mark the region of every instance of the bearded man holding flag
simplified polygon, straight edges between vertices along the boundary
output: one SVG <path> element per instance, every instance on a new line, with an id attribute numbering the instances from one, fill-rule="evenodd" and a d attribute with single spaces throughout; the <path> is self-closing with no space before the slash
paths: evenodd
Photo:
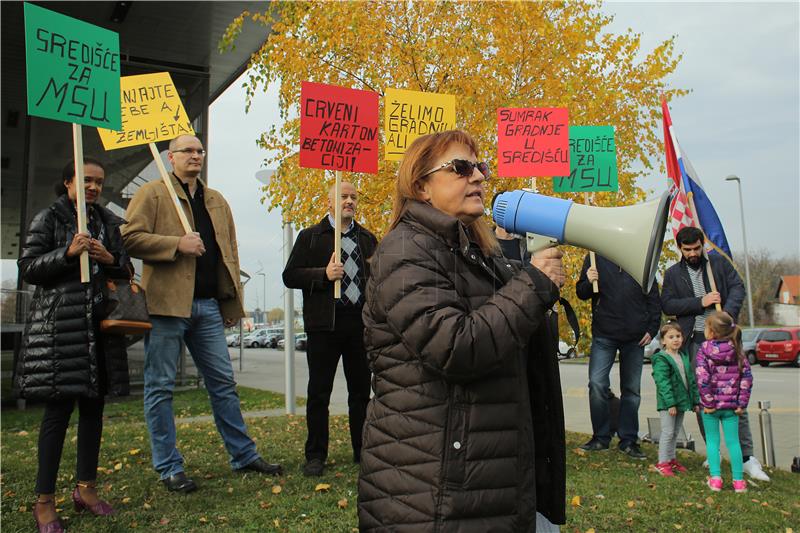
<path id="1" fill-rule="evenodd" d="M 744 285 L 732 263 L 730 250 L 722 225 L 691 164 L 681 150 L 673 127 L 666 100 L 662 100 L 665 148 L 668 174 L 672 182 L 673 197 L 670 209 L 673 233 L 682 257 L 679 263 L 673 265 L 665 271 L 661 300 L 663 313 L 675 316 L 684 334 L 683 349 L 687 351 L 694 372 L 697 351 L 704 340 L 705 317 L 715 309 L 726 311 L 736 322 L 745 296 Z M 739 438 L 743 456 L 744 472 L 754 479 L 770 481 L 759 462 L 753 455 L 753 439 L 746 410 L 739 418 Z M 698 424 L 705 440 L 704 428 L 700 413 L 697 413 Z"/>

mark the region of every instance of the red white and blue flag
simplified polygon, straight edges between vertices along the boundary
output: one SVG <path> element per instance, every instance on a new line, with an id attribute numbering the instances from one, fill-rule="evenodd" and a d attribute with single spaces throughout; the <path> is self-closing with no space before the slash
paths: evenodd
<path id="1" fill-rule="evenodd" d="M 697 174 L 686 156 L 682 151 L 677 139 L 672 122 L 666 100 L 662 99 L 663 122 L 667 172 L 669 177 L 672 181 L 670 188 L 672 195 L 670 210 L 671 224 L 674 236 L 684 226 L 700 227 L 706 236 L 706 244 L 710 252 L 716 252 L 726 256 L 730 261 L 731 251 L 720 220 L 710 200 L 704 190 Z M 689 200 L 690 196 L 693 201 L 697 217 L 693 214 Z"/>

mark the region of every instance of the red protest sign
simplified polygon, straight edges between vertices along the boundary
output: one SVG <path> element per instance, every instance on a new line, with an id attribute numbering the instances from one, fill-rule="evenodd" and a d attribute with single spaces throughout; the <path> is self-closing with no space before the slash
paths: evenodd
<path id="1" fill-rule="evenodd" d="M 331 85 L 306 82 L 301 83 L 300 167 L 315 168 L 355 172 L 378 173 L 378 164 L 379 96 L 376 92 L 352 89 Z"/>
<path id="2" fill-rule="evenodd" d="M 570 166 L 569 155 L 569 116 L 567 108 L 499 108 L 497 112 L 498 132 L 498 177 L 521 177 L 569 175 Z"/>

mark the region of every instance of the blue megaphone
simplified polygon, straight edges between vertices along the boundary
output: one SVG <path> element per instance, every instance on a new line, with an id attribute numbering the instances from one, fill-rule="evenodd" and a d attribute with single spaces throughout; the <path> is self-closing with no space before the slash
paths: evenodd
<path id="1" fill-rule="evenodd" d="M 561 244 L 568 244 L 592 250 L 615 263 L 632 276 L 642 287 L 644 292 L 649 292 L 654 281 L 666 229 L 670 194 L 665 191 L 659 199 L 638 205 L 609 208 L 594 207 L 576 203 L 572 201 L 521 190 L 500 193 L 496 198 L 493 207 L 493 217 L 495 222 L 509 233 L 522 234 L 532 233 L 549 237 Z"/>

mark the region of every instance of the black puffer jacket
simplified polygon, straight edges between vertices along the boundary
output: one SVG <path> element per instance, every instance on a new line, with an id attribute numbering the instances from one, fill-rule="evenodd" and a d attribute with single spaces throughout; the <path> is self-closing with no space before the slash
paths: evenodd
<path id="1" fill-rule="evenodd" d="M 563 409 L 556 355 L 557 316 L 549 310 L 558 297 L 555 284 L 532 266 L 522 271 L 501 258 L 484 259 L 457 220 L 426 204 L 413 201 L 401 223 L 383 239 L 374 257 L 364 310 L 365 342 L 373 375 L 374 397 L 368 407 L 359 480 L 359 523 L 362 531 L 422 532 L 534 532 L 537 509 L 555 523 L 565 522 L 565 451 Z"/>
<path id="2" fill-rule="evenodd" d="M 99 265 L 99 274 L 93 275 L 91 283 L 81 284 L 79 259 L 66 257 L 67 249 L 77 231 L 75 210 L 67 196 L 63 194 L 49 207 L 38 213 L 31 222 L 18 264 L 20 274 L 27 283 L 37 286 L 31 303 L 23 341 L 23 348 L 17 367 L 17 386 L 21 395 L 29 399 L 55 400 L 64 398 L 97 397 L 105 394 L 124 395 L 129 392 L 128 364 L 124 336 L 104 335 L 98 331 L 94 307 L 95 295 L 107 278 L 129 278 L 131 265 L 122 243 L 119 226 L 125 221 L 101 206 L 92 206 L 98 223 L 105 226 L 104 246 L 115 258 L 115 265 Z M 104 372 L 107 381 L 100 382 Z M 97 361 L 101 353 L 105 360 Z"/>

